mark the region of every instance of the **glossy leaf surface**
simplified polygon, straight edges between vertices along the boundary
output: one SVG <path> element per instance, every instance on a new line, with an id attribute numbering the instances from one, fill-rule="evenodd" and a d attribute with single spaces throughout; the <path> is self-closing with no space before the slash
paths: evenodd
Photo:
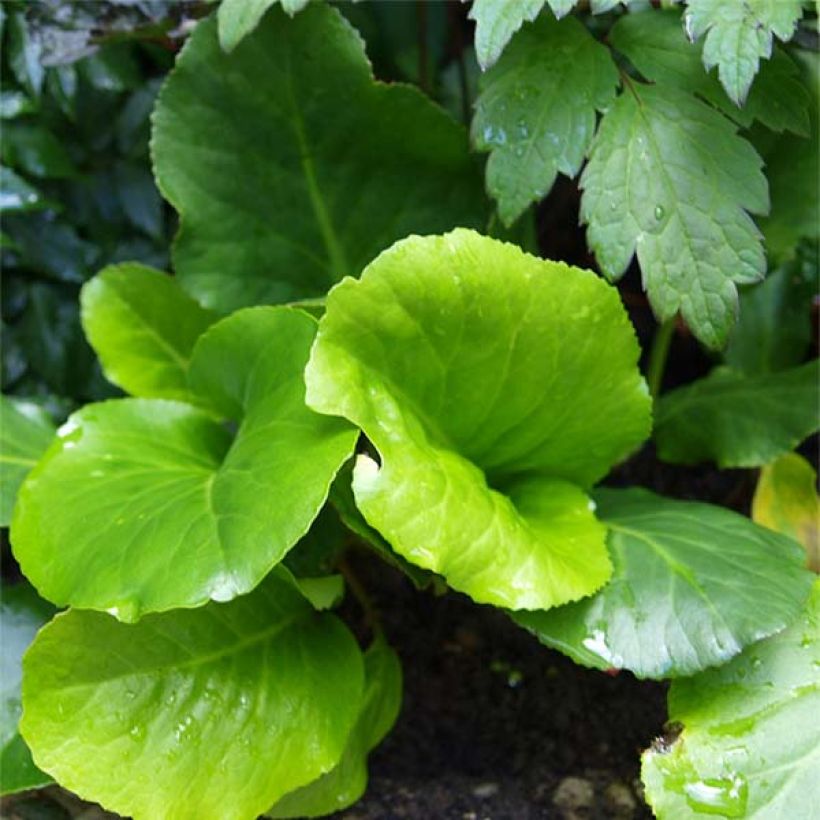
<path id="1" fill-rule="evenodd" d="M 623 274 L 635 253 L 640 263 L 644 286 L 656 315 L 663 321 L 680 312 L 698 338 L 709 347 L 723 346 L 735 317 L 737 302 L 735 283 L 757 282 L 765 272 L 765 260 L 759 233 L 747 212 L 764 213 L 769 209 L 766 181 L 760 170 L 762 162 L 750 144 L 736 134 L 736 128 L 714 109 L 685 93 L 673 89 L 631 84 L 604 116 L 580 183 L 584 190 L 581 206 L 581 219 L 588 224 L 587 239 L 605 275 L 615 280 Z"/>
<path id="2" fill-rule="evenodd" d="M 769 375 L 746 377 L 728 368 L 716 368 L 706 377 L 662 396 L 656 410 L 655 437 L 660 458 L 673 463 L 690 464 L 711 460 L 723 468 L 760 466 L 791 450 L 820 427 L 817 386 L 820 379 L 817 359 L 801 366 Z"/>
<path id="3" fill-rule="evenodd" d="M 135 263 L 127 263 L 106 268 L 83 287 L 81 299 L 83 329 L 101 361 L 106 378 L 135 396 L 190 400 L 191 394 L 187 380 L 187 372 L 194 346 L 200 335 L 216 320 L 217 316 L 201 307 L 177 286 L 173 279 L 160 271 Z"/>
<path id="4" fill-rule="evenodd" d="M 344 275 L 355 275 L 388 244 L 408 234 L 438 232 L 457 225 L 482 226 L 486 217 L 480 178 L 463 129 L 414 87 L 375 83 L 360 37 L 336 10 L 322 3 L 311 5 L 292 19 L 275 7 L 229 56 L 221 51 L 213 18 L 198 24 L 161 92 L 154 114 L 153 155 L 159 188 L 181 214 L 181 229 L 174 251 L 175 269 L 182 285 L 202 303 L 223 313 L 248 304 L 291 301 L 320 295 Z"/>
<path id="5" fill-rule="evenodd" d="M 762 59 L 771 57 L 774 36 L 787 42 L 794 33 L 797 22 L 802 15 L 802 0 L 687 0 L 686 31 L 693 40 L 704 34 L 703 61 L 707 70 L 717 65 L 719 78 L 727 93 L 738 106 L 743 104 Z"/>
<path id="6" fill-rule="evenodd" d="M 50 445 L 55 433 L 55 426 L 42 408 L 31 402 L 12 397 L 0 396 L 0 526 L 8 526 L 11 520 L 13 509 L 19 488 L 25 477 Z"/>
<path id="7" fill-rule="evenodd" d="M 364 681 L 361 654 L 351 634 L 334 615 L 316 613 L 290 582 L 274 573 L 255 592 L 226 604 L 212 603 L 198 610 L 149 615 L 135 625 L 123 625 L 106 614 L 74 610 L 60 616 L 40 633 L 24 660 L 22 732 L 40 766 L 73 792 L 136 820 L 238 820 L 257 816 L 284 794 L 332 769 L 339 762 L 358 713 Z"/>
<path id="8" fill-rule="evenodd" d="M 320 412 L 347 417 L 364 431 L 379 453 L 380 465 L 368 456 L 358 456 L 352 487 L 363 515 L 404 558 L 443 575 L 451 585 L 478 600 L 517 609 L 545 608 L 594 592 L 610 574 L 602 527 L 595 519 L 585 490 L 641 442 L 649 427 L 649 403 L 644 383 L 635 366 L 639 349 L 616 291 L 589 272 L 530 257 L 515 247 L 460 229 L 442 237 L 411 237 L 393 246 L 368 267 L 360 280 L 343 282 L 331 291 L 306 373 L 308 404 Z"/>
<path id="9" fill-rule="evenodd" d="M 70 418 L 52 447 L 22 488 L 12 527 L 12 547 L 26 575 L 44 596 L 56 603 L 113 611 L 123 620 L 134 620 L 143 612 L 201 605 L 209 599 L 228 600 L 253 588 L 307 530 L 323 504 L 336 471 L 352 451 L 356 434 L 347 424 L 312 413 L 304 404 L 303 371 L 315 332 L 315 320 L 289 308 L 258 308 L 242 311 L 216 324 L 197 342 L 190 369 L 191 388 L 239 426 L 235 437 L 210 415 L 185 403 L 157 399 L 127 399 L 88 405 Z"/>
<path id="10" fill-rule="evenodd" d="M 753 646 L 724 667 L 673 682 L 669 697 L 670 719 L 684 726 L 681 735 L 671 744 L 648 750 L 643 757 L 642 776 L 648 800 L 659 820 L 710 820 L 716 816 L 769 820 L 773 818 L 810 818 L 816 815 L 817 778 L 820 771 L 820 582 L 816 582 L 812 596 L 800 618 L 786 630 Z"/>
<path id="11" fill-rule="evenodd" d="M 402 688 L 402 672 L 398 655 L 381 639 L 377 639 L 365 654 L 365 685 L 359 717 L 350 735 L 341 760 L 335 768 L 315 781 L 283 797 L 266 815 L 273 818 L 319 817 L 338 811 L 355 803 L 364 793 L 367 783 L 367 756 L 390 730 L 398 715 L 401 704 Z"/>
<path id="12" fill-rule="evenodd" d="M 546 612 L 518 613 L 514 619 L 533 632 L 542 642 L 569 655 L 576 662 L 599 669 L 628 669 L 639 677 L 659 678 L 689 675 L 732 658 L 748 644 L 780 630 L 795 618 L 809 591 L 813 577 L 802 569 L 804 557 L 792 542 L 731 511 L 708 504 L 670 500 L 641 489 L 621 490 L 599 489 L 594 495 L 599 517 L 609 528 L 608 544 L 614 567 L 613 579 L 593 597 Z"/>
<path id="13" fill-rule="evenodd" d="M 806 564 L 815 572 L 820 573 L 820 498 L 817 492 L 817 474 L 811 464 L 799 454 L 788 453 L 762 468 L 752 503 L 752 516 L 757 523 L 789 536 L 802 545 L 806 554 Z"/>
<path id="14" fill-rule="evenodd" d="M 596 41 L 576 18 L 569 17 L 559 22 L 544 14 L 536 22 L 522 28 L 497 64 L 480 79 L 481 90 L 471 128 L 473 142 L 478 149 L 491 152 L 486 171 L 488 192 L 497 200 L 500 218 L 509 226 L 531 203 L 545 197 L 559 172 L 571 177 L 577 174 L 593 136 L 596 123 L 596 110 L 603 110 L 614 97 L 618 79 L 617 71 L 607 49 Z"/>
<path id="15" fill-rule="evenodd" d="M 18 732 L 18 723 L 21 714 L 20 689 L 22 674 L 21 662 L 23 654 L 33 639 L 38 629 L 50 619 L 54 613 L 53 607 L 41 599 L 28 584 L 22 582 L 12 586 L 3 584 L 0 602 L 0 629 L 3 647 L 0 657 L 0 794 L 7 794 L 44 786 L 51 782 L 51 778 L 36 767 L 27 746 Z"/>

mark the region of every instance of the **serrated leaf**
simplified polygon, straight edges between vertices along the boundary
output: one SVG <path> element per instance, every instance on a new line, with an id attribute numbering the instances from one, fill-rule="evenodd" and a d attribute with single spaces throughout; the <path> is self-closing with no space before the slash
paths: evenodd
<path id="1" fill-rule="evenodd" d="M 608 39 L 616 49 L 625 55 L 647 80 L 696 94 L 709 102 L 738 123 L 748 128 L 755 119 L 775 131 L 789 130 L 801 134 L 807 133 L 809 94 L 800 79 L 796 65 L 784 51 L 775 49 L 771 60 L 765 63 L 742 108 L 738 107 L 727 95 L 716 76 L 705 71 L 702 64 L 702 47 L 685 36 L 680 14 L 672 10 L 664 11 L 648 10 L 620 17 L 609 33 Z"/>
<path id="2" fill-rule="evenodd" d="M 46 786 L 52 779 L 35 766 L 28 748 L 18 732 L 18 723 L 21 714 L 20 687 L 22 676 L 21 662 L 23 654 L 33 639 L 38 629 L 51 618 L 55 610 L 51 605 L 41 599 L 26 582 L 13 585 L 3 584 L 0 602 L 0 630 L 2 634 L 3 650 L 0 658 L 0 795 Z"/>
<path id="3" fill-rule="evenodd" d="M 224 51 L 229 52 L 233 50 L 244 37 L 254 30 L 268 9 L 277 3 L 281 3 L 283 10 L 291 16 L 300 11 L 306 6 L 309 0 L 223 0 L 217 12 L 219 41 Z"/>
<path id="4" fill-rule="evenodd" d="M 406 559 L 444 576 L 450 585 L 480 601 L 517 609 L 546 608 L 594 592 L 611 574 L 602 527 L 595 519 L 585 490 L 644 439 L 649 425 L 649 403 L 644 383 L 636 368 L 638 346 L 616 291 L 590 272 L 530 257 L 517 248 L 463 229 L 440 237 L 410 237 L 385 252 L 366 269 L 360 280 L 346 280 L 331 291 L 306 373 L 308 404 L 320 412 L 346 417 L 362 429 L 379 453 L 380 463 L 360 455 L 352 476 L 355 499 L 366 520 Z"/>
<path id="5" fill-rule="evenodd" d="M 752 502 L 752 517 L 758 523 L 792 538 L 804 547 L 807 565 L 815 572 L 820 573 L 820 497 L 817 492 L 817 473 L 809 462 L 797 453 L 789 453 L 762 467 Z"/>
<path id="6" fill-rule="evenodd" d="M 736 127 L 714 109 L 677 89 L 631 84 L 604 117 L 594 141 L 589 162 L 581 178 L 582 189 L 581 218 L 588 225 L 587 240 L 606 276 L 617 280 L 637 252 L 645 288 L 656 315 L 663 321 L 680 312 L 695 334 L 707 347 L 722 347 L 734 322 L 737 300 L 736 284 L 761 280 L 766 268 L 759 232 L 747 212 L 766 213 L 769 199 L 759 157 L 751 145 L 736 134 Z"/>
<path id="7" fill-rule="evenodd" d="M 28 472 L 33 468 L 54 438 L 55 426 L 44 410 L 39 406 L 31 402 L 3 395 L 0 399 L 0 526 L 7 527 L 11 520 L 13 509 L 19 488 Z"/>
<path id="8" fill-rule="evenodd" d="M 817 263 L 795 261 L 771 272 L 763 282 L 740 289 L 740 314 L 722 358 L 730 367 L 747 375 L 754 376 L 778 372 L 804 362 L 811 340 L 811 304 L 817 289 Z"/>
<path id="9" fill-rule="evenodd" d="M 192 391 L 239 425 L 235 437 L 211 415 L 185 403 L 156 399 L 127 399 L 89 405 L 71 416 L 58 438 L 20 489 L 10 540 L 25 574 L 45 597 L 56 603 L 112 611 L 122 620 L 134 620 L 144 612 L 202 605 L 209 599 L 224 601 L 250 591 L 304 534 L 322 506 L 335 473 L 351 452 L 357 435 L 347 424 L 318 416 L 304 406 L 303 371 L 315 332 L 315 320 L 289 308 L 256 308 L 240 312 L 216 324 L 196 343 L 189 374 Z"/>
<path id="10" fill-rule="evenodd" d="M 360 713 L 356 724 L 350 735 L 341 760 L 335 768 L 317 780 L 283 797 L 265 816 L 275 818 L 296 818 L 324 816 L 348 807 L 361 797 L 367 785 L 367 756 L 389 731 L 396 719 L 401 705 L 402 683 L 401 666 L 398 655 L 379 637 L 365 654 L 365 686 Z"/>
<path id="11" fill-rule="evenodd" d="M 272 573 L 255 592 L 228 603 L 146 617 L 136 625 L 125 625 L 102 613 L 71 610 L 42 630 L 24 658 L 22 732 L 38 764 L 66 788 L 134 820 L 241 820 L 258 815 L 284 794 L 331 770 L 339 761 L 359 711 L 363 685 L 362 655 L 347 628 L 331 614 L 316 613 L 290 582 Z"/>
<path id="12" fill-rule="evenodd" d="M 703 61 L 707 71 L 717 65 L 720 80 L 732 100 L 738 105 L 743 105 L 761 60 L 771 57 L 774 35 L 784 42 L 791 39 L 798 21 L 802 15 L 802 0 L 687 0 L 686 31 L 693 41 L 704 34 Z"/>
<path id="13" fill-rule="evenodd" d="M 161 92 L 154 112 L 153 155 L 159 188 L 181 214 L 181 230 L 174 249 L 175 269 L 182 285 L 204 305 L 224 312 L 248 304 L 291 301 L 322 295 L 332 283 L 346 275 L 356 275 L 382 249 L 406 234 L 438 232 L 456 225 L 482 226 L 487 218 L 480 177 L 464 130 L 414 87 L 375 83 L 360 37 L 336 10 L 324 4 L 312 4 L 292 19 L 275 7 L 229 56 L 218 45 L 215 19 L 198 24 Z M 202 99 L 220 102 L 203 107 Z"/>
<path id="14" fill-rule="evenodd" d="M 708 504 L 670 500 L 638 488 L 627 490 L 596 490 L 597 515 L 609 528 L 608 544 L 614 567 L 613 578 L 596 596 L 545 612 L 517 613 L 513 618 L 547 645 L 560 650 L 579 663 L 599 669 L 628 669 L 641 678 L 663 678 L 689 675 L 731 659 L 748 644 L 779 631 L 795 619 L 811 587 L 812 575 L 802 570 L 803 556 L 793 543 L 731 511 Z"/>
<path id="15" fill-rule="evenodd" d="M 643 755 L 642 776 L 648 800 L 659 820 L 708 820 L 717 816 L 763 820 L 816 817 L 816 781 L 820 768 L 820 580 L 799 620 L 786 630 L 751 647 L 727 665 L 672 684 L 669 697 L 670 720 L 683 725 L 683 731 L 671 745 L 661 743 Z"/>
<path id="16" fill-rule="evenodd" d="M 571 177 L 578 173 L 595 130 L 597 110 L 605 109 L 614 97 L 619 78 L 607 49 L 596 41 L 575 17 L 558 21 L 544 14 L 534 24 L 523 27 L 499 61 L 480 81 L 481 90 L 471 128 L 473 144 L 480 150 L 492 152 L 486 170 L 488 192 L 497 200 L 500 218 L 508 225 L 515 221 L 530 203 L 545 197 L 559 172 Z"/>
<path id="17" fill-rule="evenodd" d="M 137 263 L 124 263 L 106 268 L 84 286 L 81 293 L 81 317 L 86 336 L 100 359 L 105 374 L 109 381 L 136 396 L 189 400 L 193 397 L 186 378 L 195 342 L 218 317 L 195 302 L 167 274 Z"/>
<path id="18" fill-rule="evenodd" d="M 760 466 L 791 450 L 820 427 L 817 386 L 820 378 L 819 362 L 815 360 L 804 365 L 769 375 L 747 377 L 725 367 L 715 368 L 707 377 L 663 395 L 656 408 L 655 437 L 660 459 L 673 463 L 690 464 L 710 460 L 722 468 Z"/>

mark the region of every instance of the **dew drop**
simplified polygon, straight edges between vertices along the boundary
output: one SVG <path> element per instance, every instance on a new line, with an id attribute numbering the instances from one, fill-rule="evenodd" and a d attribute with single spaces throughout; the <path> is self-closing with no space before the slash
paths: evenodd
<path id="1" fill-rule="evenodd" d="M 659 221 L 663 219 L 665 212 L 663 206 L 657 205 L 654 210 L 654 214 L 655 218 Z"/>
<path id="2" fill-rule="evenodd" d="M 695 810 L 710 814 L 717 814 L 727 817 L 741 817 L 745 815 L 748 796 L 748 786 L 746 780 L 737 774 L 726 778 L 706 779 L 692 783 L 685 784 L 684 791 L 688 804 Z"/>
<path id="3" fill-rule="evenodd" d="M 135 741 L 138 741 L 144 737 L 145 732 L 143 727 L 139 725 L 135 725 L 130 729 L 129 734 L 130 738 Z"/>

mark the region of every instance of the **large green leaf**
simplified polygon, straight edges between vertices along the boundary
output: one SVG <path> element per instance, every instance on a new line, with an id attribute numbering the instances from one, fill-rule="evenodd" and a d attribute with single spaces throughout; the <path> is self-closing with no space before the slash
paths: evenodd
<path id="1" fill-rule="evenodd" d="M 402 683 L 401 666 L 398 655 L 379 637 L 365 654 L 365 686 L 361 709 L 357 722 L 349 737 L 342 759 L 336 767 L 317 780 L 283 797 L 266 815 L 275 818 L 319 817 L 338 811 L 355 803 L 364 793 L 367 783 L 367 755 L 389 731 L 396 719 L 401 705 Z"/>
<path id="2" fill-rule="evenodd" d="M 683 725 L 683 731 L 672 744 L 662 743 L 644 753 L 642 771 L 647 797 L 659 820 L 709 820 L 717 816 L 746 818 L 750 820 L 808 820 L 817 816 L 817 786 L 820 773 L 820 580 L 801 618 L 785 631 L 751 647 L 726 666 L 673 682 L 669 697 L 670 720 Z"/>
<path id="3" fill-rule="evenodd" d="M 53 607 L 41 599 L 28 584 L 24 582 L 13 586 L 3 585 L 0 601 L 0 631 L 2 635 L 3 650 L 0 656 L 0 795 L 44 786 L 52 780 L 35 766 L 28 748 L 18 732 L 18 723 L 21 714 L 20 689 L 22 674 L 21 662 L 23 654 L 33 639 L 38 629 L 50 619 L 54 613 Z"/>
<path id="4" fill-rule="evenodd" d="M 817 386 L 820 381 L 819 361 L 815 360 L 804 365 L 769 375 L 747 377 L 726 367 L 716 368 L 706 377 L 662 396 L 656 410 L 655 437 L 660 458 L 673 463 L 691 464 L 712 459 L 722 468 L 760 466 L 791 450 L 820 427 Z"/>
<path id="5" fill-rule="evenodd" d="M 8 526 L 11 520 L 13 509 L 19 488 L 25 477 L 46 450 L 54 437 L 55 427 L 46 413 L 41 407 L 31 402 L 0 395 L 0 526 Z"/>
<path id="6" fill-rule="evenodd" d="M 440 237 L 410 237 L 385 252 L 368 267 L 360 280 L 346 280 L 331 291 L 306 373 L 308 404 L 321 412 L 347 417 L 363 430 L 378 451 L 381 464 L 361 454 L 352 475 L 354 494 L 365 519 L 406 559 L 445 576 L 449 584 L 478 600 L 515 609 L 545 608 L 592 593 L 608 579 L 611 570 L 604 542 L 605 531 L 595 518 L 585 490 L 640 443 L 649 428 L 649 403 L 645 385 L 636 368 L 638 346 L 616 291 L 590 272 L 533 258 L 517 248 L 463 229 Z"/>
<path id="7" fill-rule="evenodd" d="M 242 820 L 257 816 L 283 795 L 329 771 L 338 764 L 359 711 L 363 685 L 363 658 L 351 634 L 335 616 L 316 612 L 289 581 L 274 572 L 255 592 L 226 604 L 212 603 L 201 609 L 146 616 L 139 624 L 125 625 L 105 614 L 71 610 L 42 630 L 24 658 L 22 732 L 38 764 L 66 788 L 135 820 Z"/>
<path id="8" fill-rule="evenodd" d="M 799 76 L 797 66 L 783 50 L 775 49 L 772 60 L 765 63 L 742 109 L 731 101 L 714 74 L 705 72 L 701 60 L 702 49 L 700 44 L 691 42 L 685 35 L 680 14 L 673 11 L 647 11 L 622 16 L 609 33 L 608 40 L 618 51 L 622 52 L 647 80 L 700 95 L 743 126 L 748 126 L 757 119 L 771 129 L 779 131 L 787 129 L 804 135 L 808 130 L 807 110 L 809 95 Z"/>
<path id="9" fill-rule="evenodd" d="M 759 66 L 760 59 L 767 59 L 771 56 L 774 35 L 785 42 L 790 39 L 802 14 L 802 0 L 687 0 L 686 31 L 693 40 L 705 33 L 703 61 L 707 70 L 717 65 L 720 80 L 730 97 L 739 105 L 743 104 Z"/>
<path id="10" fill-rule="evenodd" d="M 750 144 L 737 135 L 735 126 L 708 105 L 679 90 L 631 83 L 604 117 L 594 141 L 589 162 L 580 180 L 584 191 L 580 216 L 588 224 L 587 239 L 607 277 L 621 277 L 636 252 L 641 267 L 644 285 L 655 313 L 663 321 L 680 312 L 700 340 L 710 347 L 722 347 L 734 320 L 737 303 L 735 283 L 757 282 L 765 273 L 765 260 L 759 233 L 747 212 L 764 213 L 768 208 L 767 185 L 760 170 L 761 160 Z"/>
<path id="11" fill-rule="evenodd" d="M 812 334 L 811 318 L 812 300 L 817 290 L 817 266 L 814 260 L 796 260 L 769 273 L 764 281 L 742 289 L 740 293 L 740 314 L 723 355 L 724 361 L 734 369 L 750 376 L 774 373 L 799 364 L 804 361 L 810 345 Z"/>
<path id="12" fill-rule="evenodd" d="M 291 20 L 275 7 L 229 56 L 220 51 L 214 19 L 203 21 L 190 38 L 162 90 L 154 114 L 153 157 L 161 191 L 181 213 L 182 227 L 173 252 L 179 281 L 203 304 L 224 312 L 251 303 L 288 301 L 320 295 L 345 274 L 357 275 L 378 252 L 406 234 L 436 232 L 458 225 L 481 226 L 487 213 L 477 165 L 468 153 L 468 139 L 462 128 L 415 88 L 375 83 L 359 36 L 335 9 L 315 3 Z"/>
<path id="13" fill-rule="evenodd" d="M 223 601 L 251 590 L 307 530 L 323 504 L 334 475 L 354 447 L 356 432 L 344 423 L 316 415 L 304 405 L 303 371 L 317 325 L 308 315 L 288 308 L 256 308 L 239 312 L 213 326 L 197 343 L 190 369 L 191 389 L 240 425 L 235 437 L 210 415 L 185 403 L 156 399 L 125 399 L 87 406 L 71 417 L 55 442 L 21 488 L 11 532 L 12 546 L 25 574 L 45 597 L 57 603 L 111 611 L 124 620 L 136 619 L 143 612 L 201 605 L 210 599 Z"/>
<path id="14" fill-rule="evenodd" d="M 614 97 L 618 81 L 617 71 L 607 49 L 596 41 L 575 17 L 558 21 L 544 14 L 533 24 L 524 27 L 496 65 L 481 78 L 481 90 L 471 128 L 473 142 L 479 150 L 491 151 L 486 173 L 488 191 L 497 199 L 500 218 L 508 225 L 518 218 L 529 204 L 544 197 L 552 186 L 558 171 L 571 177 L 577 174 L 593 136 L 596 123 L 596 111 L 605 109 Z"/>
<path id="15" fill-rule="evenodd" d="M 271 6 L 280 3 L 283 9 L 291 16 L 305 7 L 309 0 L 223 0 L 217 12 L 219 41 L 224 51 L 230 51 L 257 26 L 265 13 Z"/>
<path id="16" fill-rule="evenodd" d="M 598 516 L 609 527 L 609 546 L 614 568 L 612 580 L 593 597 L 549 611 L 515 614 L 515 620 L 535 633 L 542 642 L 565 653 L 579 663 L 601 669 L 625 667 L 640 677 L 658 678 L 688 675 L 729 660 L 748 644 L 783 628 L 794 620 L 811 587 L 812 575 L 803 569 L 804 555 L 792 541 L 768 530 L 731 511 L 711 505 L 666 499 L 641 489 L 601 490 L 595 492 Z"/>
<path id="17" fill-rule="evenodd" d="M 217 319 L 216 315 L 201 307 L 177 286 L 172 278 L 157 270 L 135 263 L 109 266 L 83 287 L 81 295 L 82 319 L 85 334 L 100 359 L 107 379 L 136 396 L 190 400 L 191 394 L 187 381 L 187 372 L 196 339 Z"/>

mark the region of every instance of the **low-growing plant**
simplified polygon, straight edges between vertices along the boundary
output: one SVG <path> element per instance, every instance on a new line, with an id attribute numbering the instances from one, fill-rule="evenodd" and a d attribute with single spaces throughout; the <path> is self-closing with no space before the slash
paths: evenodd
<path id="1" fill-rule="evenodd" d="M 81 327 L 109 383 L 127 395 L 82 405 L 58 427 L 41 408 L 14 395 L 2 397 L 3 516 L 25 582 L 5 590 L 2 763 L 4 793 L 55 782 L 136 820 L 321 816 L 350 805 L 365 791 L 368 755 L 393 726 L 402 700 L 400 661 L 378 623 L 365 650 L 335 609 L 352 579 L 339 545 L 352 537 L 422 586 L 435 583 L 502 610 L 541 641 L 588 667 L 672 681 L 669 710 L 680 734 L 660 740 L 642 759 L 647 798 L 659 817 L 811 817 L 820 743 L 820 632 L 815 475 L 794 448 L 817 429 L 817 359 L 808 361 L 811 298 L 816 289 L 816 189 L 799 174 L 808 201 L 790 218 L 794 163 L 816 162 L 817 109 L 799 65 L 815 54 L 772 44 L 792 38 L 803 4 L 690 0 L 685 8 L 627 10 L 607 0 L 570 15 L 575 2 L 475 0 L 476 53 L 483 72 L 470 129 L 473 148 L 486 153 L 487 200 L 466 130 L 416 87 L 376 81 L 351 18 L 386 12 L 314 2 L 224 2 L 197 24 L 160 91 L 152 114 L 151 152 L 156 183 L 181 220 L 172 253 L 174 277 L 138 261 L 109 265 L 81 287 Z M 669 462 L 762 468 L 751 519 L 727 508 L 601 482 L 654 433 L 658 455 Z M 579 174 L 588 242 L 604 275 L 534 255 L 527 222 L 558 176 Z M 678 320 L 721 360 L 707 377 L 661 395 L 665 357 Z M 644 379 L 639 368 L 641 347 L 615 285 L 635 255 L 659 323 Z M 471 76 L 461 54 L 462 102 Z M 417 81 L 430 84 L 423 52 Z M 749 214 L 767 214 L 762 235 Z"/>

